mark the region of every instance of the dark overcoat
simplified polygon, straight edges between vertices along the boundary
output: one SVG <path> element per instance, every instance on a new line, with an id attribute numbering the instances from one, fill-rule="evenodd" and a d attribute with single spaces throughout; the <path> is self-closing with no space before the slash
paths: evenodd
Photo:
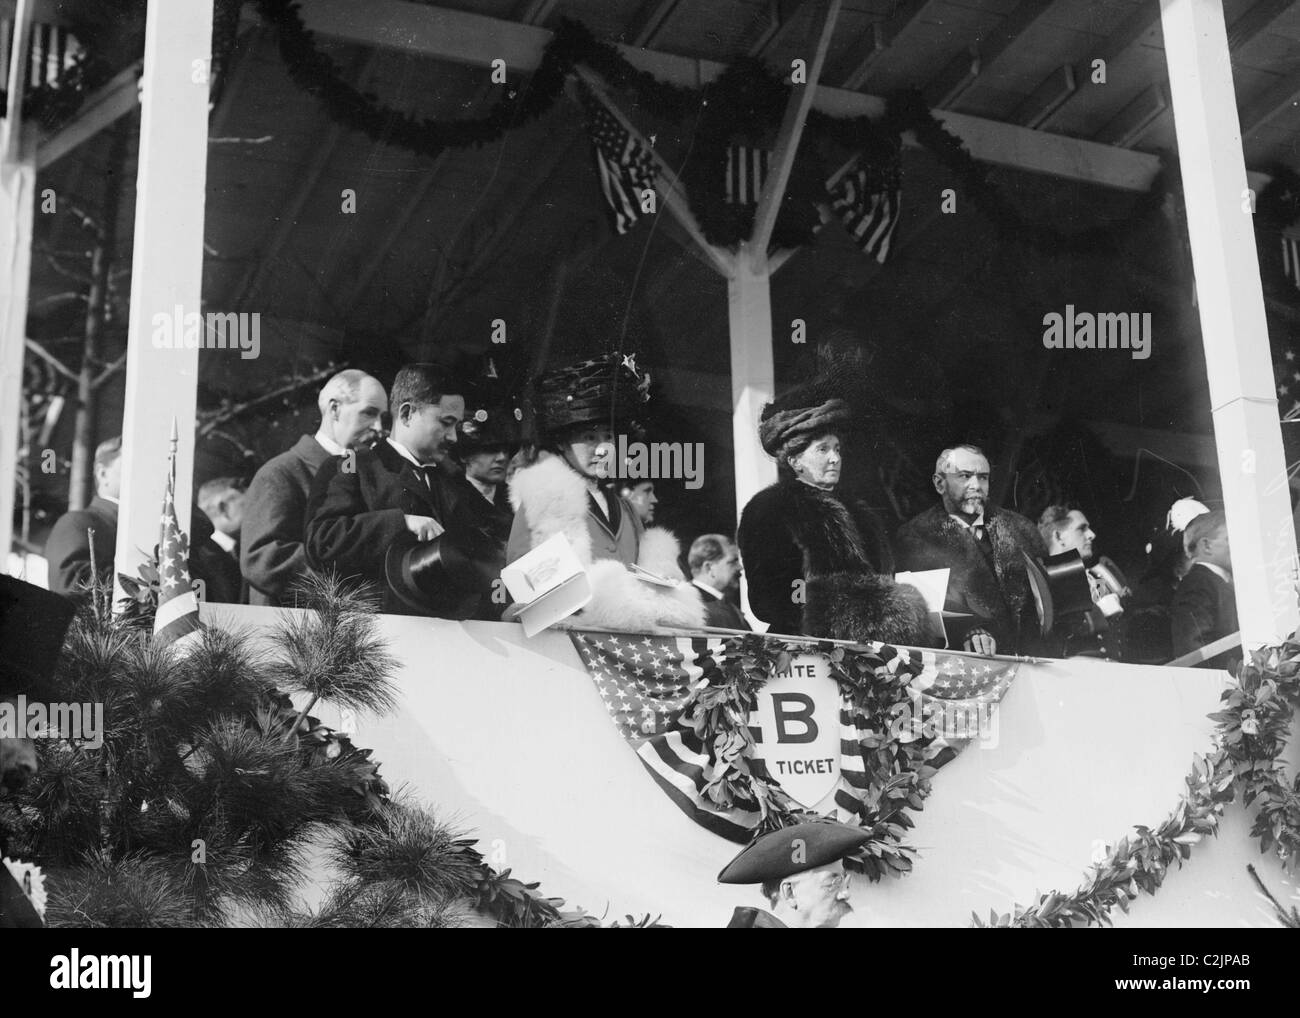
<path id="1" fill-rule="evenodd" d="M 792 479 L 783 479 L 754 496 L 743 511 L 737 534 L 752 611 L 776 633 L 801 634 L 861 641 L 879 641 L 916 646 L 927 642 L 928 617 L 920 594 L 910 586 L 894 584 L 888 575 L 895 568 L 892 553 L 874 514 L 859 502 L 843 503 L 836 495 Z"/>
<path id="2" fill-rule="evenodd" d="M 1038 559 L 1047 553 L 1037 528 L 1026 518 L 1010 510 L 990 507 L 985 509 L 985 526 L 989 544 L 982 550 L 969 531 L 947 513 L 940 503 L 902 525 L 896 539 L 900 569 L 915 571 L 950 568 L 946 609 L 969 614 L 971 618 L 945 620 L 952 646 L 960 646 L 969 630 L 980 626 L 995 638 L 998 653 L 1019 654 L 1035 640 L 1040 625 L 1022 551 Z"/>
<path id="3" fill-rule="evenodd" d="M 112 584 L 118 517 L 118 504 L 97 495 L 84 510 L 70 510 L 57 520 L 46 542 L 45 554 L 48 564 L 49 588 L 52 592 L 79 600 L 86 598 L 85 588 L 90 584 L 92 572 L 106 578 Z M 94 559 L 92 567 L 91 548 L 87 530 L 94 530 Z"/>

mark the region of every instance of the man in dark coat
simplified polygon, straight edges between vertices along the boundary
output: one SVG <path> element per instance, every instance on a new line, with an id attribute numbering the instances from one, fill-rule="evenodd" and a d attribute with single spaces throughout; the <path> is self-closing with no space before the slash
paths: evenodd
<path id="1" fill-rule="evenodd" d="M 244 604 L 248 602 L 248 587 L 240 572 L 240 539 L 247 484 L 240 478 L 227 476 L 209 480 L 200 487 L 196 499 L 197 512 L 192 514 L 189 564 L 192 579 L 203 582 L 202 598 L 208 602 Z"/>
<path id="2" fill-rule="evenodd" d="M 430 365 L 416 364 L 402 368 L 394 381 L 390 401 L 393 423 L 391 436 L 372 450 L 357 450 L 351 471 L 342 469 L 343 458 L 326 461 L 314 479 L 307 507 L 306 552 L 310 568 L 368 582 L 384 592 L 384 611 L 399 614 L 421 614 L 460 619 L 475 618 L 482 609 L 482 598 L 491 596 L 491 562 L 475 560 L 475 536 L 460 525 L 460 497 L 438 466 L 456 440 L 456 428 L 464 416 L 464 397 Z"/>
<path id="3" fill-rule="evenodd" d="M 1170 610 L 1174 655 L 1180 657 L 1238 631 L 1239 627 L 1225 513 L 1214 511 L 1196 517 L 1186 526 L 1184 545 L 1193 565 L 1178 585 Z M 1242 660 L 1241 648 L 1232 648 L 1216 655 L 1201 663 L 1200 667 L 1232 669 Z"/>
<path id="4" fill-rule="evenodd" d="M 381 422 L 387 399 L 383 385 L 360 370 L 348 369 L 330 378 L 317 396 L 322 421 L 315 435 L 302 435 L 292 448 L 268 461 L 255 474 L 245 496 L 239 558 L 242 575 L 249 585 L 249 604 L 275 606 L 288 603 L 291 584 L 309 572 L 304 542 L 307 502 L 313 478 L 327 459 L 364 447 L 381 436 Z"/>
<path id="5" fill-rule="evenodd" d="M 95 496 L 85 510 L 70 510 L 56 522 L 47 540 L 45 554 L 49 567 L 49 584 L 52 592 L 79 600 L 87 599 L 87 590 L 94 575 L 112 584 L 121 479 L 121 438 L 115 436 L 99 444 L 94 455 Z M 89 532 L 93 530 L 93 560 Z"/>
<path id="6" fill-rule="evenodd" d="M 739 551 L 734 543 L 722 534 L 708 534 L 697 537 L 689 549 L 687 560 L 694 586 L 699 590 L 706 614 L 706 625 L 748 631 L 750 627 L 739 610 L 727 598 L 728 592 L 738 589 L 741 570 Z"/>
<path id="7" fill-rule="evenodd" d="M 1023 554 L 1037 558 L 1046 554 L 1040 533 L 1030 521 L 1012 511 L 988 506 L 990 466 L 982 451 L 967 444 L 942 451 L 932 481 L 942 502 L 902 525 L 896 539 L 901 569 L 916 571 L 950 568 L 946 610 L 972 615 L 970 619 L 950 618 L 946 621 L 951 643 L 981 653 L 1017 654 L 1034 641 L 1040 628 Z"/>

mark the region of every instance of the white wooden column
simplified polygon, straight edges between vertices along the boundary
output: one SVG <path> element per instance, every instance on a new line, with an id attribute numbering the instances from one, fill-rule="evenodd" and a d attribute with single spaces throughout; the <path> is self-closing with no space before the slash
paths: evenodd
<path id="1" fill-rule="evenodd" d="M 0 126 L 0 569 L 6 568 L 11 545 L 22 401 L 22 376 L 25 347 L 34 210 L 35 164 L 34 146 L 21 121 L 21 105 L 25 90 L 26 54 L 33 9 L 29 0 L 19 0 L 15 10 L 11 40 L 9 76 L 5 84 L 8 98 L 4 121 Z"/>
<path id="2" fill-rule="evenodd" d="M 198 350 L 155 348 L 152 342 L 154 314 L 200 313 L 209 97 L 207 70 L 210 58 L 213 0 L 149 0 L 141 93 L 141 114 L 124 417 L 122 491 L 114 571 L 132 575 L 158 542 L 160 510 L 167 470 L 171 419 L 178 421 L 180 438 L 176 469 L 176 508 L 182 527 L 188 531 L 194 443 Z"/>
<path id="3" fill-rule="evenodd" d="M 23 404 L 22 383 L 29 288 L 36 170 L 33 158 L 13 162 L 0 162 L 0 551 L 5 556 L 0 561 L 0 571 L 4 568 L 12 541 L 12 525 L 15 503 L 17 457 L 20 440 L 20 422 Z"/>
<path id="4" fill-rule="evenodd" d="M 776 464 L 763 450 L 757 437 L 760 410 L 774 397 L 774 378 L 772 320 L 769 273 L 766 266 L 755 270 L 743 244 L 728 283 L 730 360 L 733 414 L 733 444 L 737 522 L 745 506 L 753 495 L 776 480 Z"/>
<path id="5" fill-rule="evenodd" d="M 1241 139 L 1221 0 L 1161 0 L 1162 24 L 1188 218 L 1219 465 L 1230 537 L 1237 604 L 1244 645 L 1253 647 L 1296 630 L 1298 618 L 1295 573 L 1296 550 L 1275 388 Z M 1160 336 L 1153 336 L 1153 357 L 1161 357 Z"/>

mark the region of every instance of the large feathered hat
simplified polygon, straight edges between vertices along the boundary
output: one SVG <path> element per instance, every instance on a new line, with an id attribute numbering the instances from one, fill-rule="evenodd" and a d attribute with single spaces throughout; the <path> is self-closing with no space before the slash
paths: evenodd
<path id="1" fill-rule="evenodd" d="M 522 443 L 522 411 L 516 407 L 494 406 L 485 404 L 467 410 L 465 418 L 457 425 L 457 441 L 452 451 L 458 459 L 480 452 L 497 449 L 513 452 Z"/>
<path id="2" fill-rule="evenodd" d="M 636 428 L 649 398 L 650 376 L 636 368 L 635 354 L 603 356 L 549 371 L 539 379 L 536 388 L 540 430 L 551 435 L 573 426 L 594 423 L 606 423 L 621 428 Z"/>

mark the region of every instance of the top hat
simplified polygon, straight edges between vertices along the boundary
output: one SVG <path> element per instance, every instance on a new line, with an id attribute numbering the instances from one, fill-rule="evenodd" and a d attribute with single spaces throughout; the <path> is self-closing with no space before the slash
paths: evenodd
<path id="1" fill-rule="evenodd" d="M 75 614 L 75 606 L 70 600 L 31 584 L 6 575 L 0 575 L 0 646 L 5 649 L 0 661 L 0 693 L 36 693 L 51 683 L 67 630 Z"/>

